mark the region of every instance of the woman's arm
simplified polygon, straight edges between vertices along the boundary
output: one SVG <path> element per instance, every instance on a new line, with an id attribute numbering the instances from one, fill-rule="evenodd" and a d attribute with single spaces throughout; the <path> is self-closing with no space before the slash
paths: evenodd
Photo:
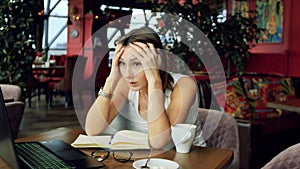
<path id="1" fill-rule="evenodd" d="M 145 44 L 140 42 L 135 42 L 129 45 L 134 49 L 131 50 L 132 54 L 137 57 L 138 60 L 141 61 L 148 84 L 148 100 L 147 113 L 148 131 L 149 141 L 152 147 L 156 149 L 160 149 L 164 147 L 170 140 L 170 122 L 167 115 L 164 104 L 165 102 L 165 98 L 162 87 L 162 83 L 159 71 L 161 64 L 161 59 L 153 45 L 149 43 Z"/>
<path id="2" fill-rule="evenodd" d="M 113 93 L 113 95 L 111 99 L 110 98 L 99 95 L 89 110 L 86 119 L 85 130 L 88 135 L 97 135 L 103 132 L 115 117 L 121 109 L 122 108 L 127 97 L 125 93 L 127 92 L 128 94 L 128 86 L 126 89 L 126 83 L 124 86 L 124 80 L 120 80 L 115 89 L 116 90 L 112 90 L 111 83 L 109 79 L 107 79 L 105 84 L 102 89 L 105 93 L 109 93 L 107 94 Z M 109 91 L 114 91 L 112 92 Z"/>
<path id="3" fill-rule="evenodd" d="M 171 125 L 177 124 L 180 123 L 184 123 L 188 114 L 190 108 L 194 103 L 196 99 L 198 90 L 196 83 L 191 77 L 184 77 L 179 79 L 174 87 L 173 91 L 171 95 L 170 103 L 167 109 L 167 113 L 170 120 Z"/>
<path id="4" fill-rule="evenodd" d="M 193 79 L 189 77 L 186 77 L 179 79 L 174 88 L 172 92 L 169 105 L 165 111 L 164 106 L 164 95 L 161 90 L 157 90 L 158 88 L 153 87 L 153 88 L 149 86 L 149 93 L 151 89 L 153 91 L 149 98 L 149 102 L 150 106 L 149 113 L 148 127 L 151 145 L 155 148 L 163 148 L 171 139 L 171 131 L 170 126 L 177 123 L 184 123 L 188 114 L 189 110 L 191 106 L 194 102 L 196 98 L 197 87 Z"/>
<path id="5" fill-rule="evenodd" d="M 124 85 L 125 81 L 121 76 L 119 69 L 119 60 L 124 51 L 124 49 L 121 45 L 117 45 L 116 51 L 113 59 L 112 66 L 110 74 L 107 78 L 105 83 L 102 89 L 103 92 L 109 95 L 112 95 L 112 98 L 107 97 L 100 94 L 89 110 L 86 119 L 85 130 L 88 135 L 97 135 L 104 131 L 117 114 L 120 109 L 123 105 L 125 101 L 126 96 L 128 93 L 128 89 L 127 85 Z"/>
<path id="6" fill-rule="evenodd" d="M 174 87 L 171 97 L 171 101 L 167 109 L 165 109 L 165 98 L 162 87 L 162 82 L 159 73 L 161 58 L 157 55 L 156 50 L 152 44 L 147 44 L 147 45 L 137 42 L 131 45 L 135 51 L 131 52 L 142 62 L 144 69 L 145 75 L 147 79 L 148 83 L 148 110 L 147 115 L 148 127 L 148 131 L 150 143 L 153 148 L 159 149 L 164 147 L 171 139 L 171 134 L 170 125 L 177 123 L 183 123 L 185 120 L 190 107 L 194 103 L 197 90 L 197 87 L 194 81 L 189 77 L 185 77 L 180 79 Z"/>

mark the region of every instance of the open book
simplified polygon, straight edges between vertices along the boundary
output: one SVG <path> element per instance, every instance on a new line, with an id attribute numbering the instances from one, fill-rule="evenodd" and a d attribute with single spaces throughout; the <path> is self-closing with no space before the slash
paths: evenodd
<path id="1" fill-rule="evenodd" d="M 127 130 L 121 130 L 123 131 L 119 131 L 113 135 L 95 136 L 89 136 L 81 134 L 79 135 L 75 141 L 71 144 L 73 147 L 80 148 L 97 148 L 101 147 L 102 148 L 106 148 L 114 150 L 123 150 L 144 149 L 150 149 L 149 143 L 148 140 L 148 136 L 147 134 L 135 131 Z"/>

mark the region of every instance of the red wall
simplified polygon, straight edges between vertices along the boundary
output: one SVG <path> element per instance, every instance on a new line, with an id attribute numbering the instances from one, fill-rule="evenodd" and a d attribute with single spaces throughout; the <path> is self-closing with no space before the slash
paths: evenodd
<path id="1" fill-rule="evenodd" d="M 289 31 L 290 31 L 289 46 L 289 75 L 291 76 L 300 77 L 300 33 L 300 23 L 299 19 L 300 15 L 300 9 L 299 11 L 300 1 L 298 0 L 289 0 L 292 1 L 292 2 L 290 10 L 291 14 L 291 24 Z"/>
<path id="2" fill-rule="evenodd" d="M 85 30 L 83 29 L 83 25 L 84 25 L 82 21 L 83 18 L 82 17 L 84 13 L 84 3 L 83 5 L 84 0 L 73 0 L 69 2 L 69 16 L 72 22 L 72 25 L 69 25 L 68 28 L 67 54 L 68 56 L 73 55 L 79 55 L 81 51 L 83 44 L 83 37 L 84 39 L 83 33 Z M 78 37 L 74 38 L 70 37 L 70 31 L 75 29 L 79 31 L 79 33 Z M 71 12 L 72 8 L 76 8 L 77 10 L 76 14 L 75 14 Z M 75 16 L 80 16 L 80 19 L 76 21 L 74 19 Z"/>
<path id="3" fill-rule="evenodd" d="M 288 0 L 284 2 L 284 12 L 283 35 L 283 42 L 278 44 L 269 44 L 259 45 L 255 48 L 251 50 L 252 56 L 248 62 L 247 61 L 247 66 L 246 70 L 249 71 L 259 72 L 266 73 L 281 73 L 288 76 L 296 77 L 300 77 L 300 32 L 299 33 L 300 27 L 299 17 L 300 15 L 300 10 L 298 9 L 300 5 L 300 0 Z"/>
<path id="4" fill-rule="evenodd" d="M 279 73 L 285 75 L 289 74 L 288 73 L 288 54 L 286 53 L 280 54 L 282 53 L 265 53 L 263 54 L 259 53 L 255 53 L 257 54 L 252 54 L 251 58 L 247 63 L 247 71 L 251 72 L 270 73 Z"/>
<path id="5" fill-rule="evenodd" d="M 85 15 L 84 8 L 84 0 L 71 0 L 73 1 L 69 1 L 69 15 L 72 22 L 72 25 L 68 26 L 68 35 L 67 52 L 67 56 L 76 55 L 80 55 L 84 57 L 87 57 L 87 62 L 85 68 L 84 74 L 84 78 L 87 79 L 91 76 L 94 70 L 94 62 L 93 55 L 92 42 L 91 37 L 92 33 L 93 15 L 89 14 L 90 15 Z M 75 38 L 70 36 L 70 31 L 72 30 L 75 29 L 79 31 L 79 35 Z M 73 14 L 70 9 L 74 8 L 75 7 L 79 11 L 75 14 Z M 80 16 L 78 20 L 74 20 L 73 16 Z"/>

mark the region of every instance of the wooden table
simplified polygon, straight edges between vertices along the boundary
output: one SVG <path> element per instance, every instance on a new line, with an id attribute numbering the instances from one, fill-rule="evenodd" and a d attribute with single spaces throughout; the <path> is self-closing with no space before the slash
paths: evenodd
<path id="1" fill-rule="evenodd" d="M 162 158 L 171 160 L 175 161 L 181 165 L 181 169 L 189 169 L 193 168 L 202 169 L 217 168 L 215 169 L 222 168 L 226 168 L 230 164 L 233 159 L 233 151 L 229 150 L 215 148 L 199 147 L 193 147 L 190 153 L 185 154 L 177 153 L 174 149 L 164 152 L 161 150 L 154 150 L 153 155 L 154 153 L 154 158 Z M 64 128 L 59 128 L 50 131 L 35 135 L 17 139 L 16 142 L 36 141 L 47 140 L 51 140 L 59 139 L 64 141 L 68 143 L 72 143 L 77 137 L 80 133 L 84 133 L 84 131 L 76 129 Z M 110 157 L 104 161 L 106 168 L 111 169 L 116 169 L 120 168 L 125 169 L 132 169 L 132 162 L 122 163 L 116 161 L 112 158 L 114 157 Z M 134 152 L 133 159 L 136 161 L 142 156 L 136 157 L 142 153 L 145 155 L 149 152 L 135 151 Z M 89 154 L 94 150 L 88 149 L 80 149 L 85 153 Z M 1 161 L 0 164 L 1 167 Z"/>
<path id="2" fill-rule="evenodd" d="M 269 102 L 267 103 L 267 107 L 271 108 L 280 109 L 291 112 L 296 112 L 300 113 L 300 99 L 293 98 L 289 98 L 291 99 L 288 99 L 284 101 Z"/>

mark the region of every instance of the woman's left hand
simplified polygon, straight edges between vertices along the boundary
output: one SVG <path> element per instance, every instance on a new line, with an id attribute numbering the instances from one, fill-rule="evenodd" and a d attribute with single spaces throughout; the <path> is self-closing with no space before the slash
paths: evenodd
<path id="1" fill-rule="evenodd" d="M 152 75 L 157 75 L 162 64 L 161 57 L 158 55 L 159 49 L 155 49 L 153 45 L 154 44 L 149 43 L 145 44 L 146 43 L 137 42 L 135 42 L 130 44 L 132 50 L 131 51 L 138 60 L 142 63 L 146 77 L 149 81 L 152 77 L 155 77 Z"/>

